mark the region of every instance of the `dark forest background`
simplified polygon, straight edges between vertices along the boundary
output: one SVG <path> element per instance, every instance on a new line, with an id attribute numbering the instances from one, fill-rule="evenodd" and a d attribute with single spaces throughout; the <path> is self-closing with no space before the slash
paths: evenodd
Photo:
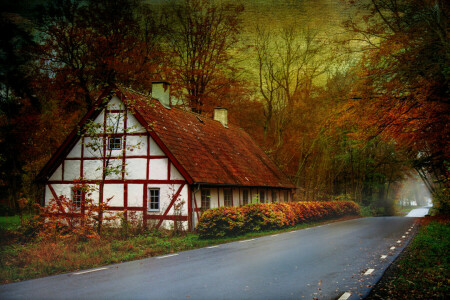
<path id="1" fill-rule="evenodd" d="M 152 81 L 165 80 L 171 82 L 172 95 L 181 101 L 184 107 L 210 117 L 215 106 L 228 108 L 230 121 L 246 130 L 297 186 L 296 200 L 330 200 L 338 198 L 352 199 L 379 214 L 392 214 L 395 203 L 409 199 L 424 205 L 426 196 L 431 194 L 436 207 L 442 211 L 449 210 L 449 33 L 448 24 L 449 2 L 442 0 L 405 0 L 335 1 L 346 12 L 336 28 L 331 30 L 287 18 L 276 26 L 269 22 L 248 22 L 246 2 L 201 0 L 160 1 L 120 0 L 56 0 L 52 1 L 3 1 L 1 5 L 0 33 L 0 196 L 3 206 L 16 210 L 40 201 L 43 190 L 34 180 L 39 171 L 94 102 L 96 92 L 105 85 L 118 83 L 149 95 Z"/>

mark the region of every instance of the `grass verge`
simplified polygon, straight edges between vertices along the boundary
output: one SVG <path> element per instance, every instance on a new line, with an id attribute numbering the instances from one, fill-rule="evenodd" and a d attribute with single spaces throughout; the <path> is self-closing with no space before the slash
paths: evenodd
<path id="1" fill-rule="evenodd" d="M 450 244 L 450 219 L 447 217 L 428 217 L 422 219 L 419 231 L 412 241 L 399 257 L 386 271 L 383 277 L 375 287 L 366 299 L 446 299 L 450 294 L 450 258 L 449 254 Z"/>
<path id="2" fill-rule="evenodd" d="M 124 238 L 112 231 L 106 233 L 99 239 L 90 239 L 83 241 L 71 239 L 54 241 L 35 239 L 28 241 L 22 241 L 19 235 L 11 231 L 2 231 L 0 250 L 0 283 L 3 284 L 74 271 L 149 257 L 156 256 L 199 248 L 278 233 L 306 228 L 324 224 L 357 218 L 359 217 L 345 217 L 336 219 L 313 223 L 301 224 L 288 228 L 277 230 L 253 232 L 238 236 L 214 239 L 200 239 L 197 234 L 191 233 L 180 236 L 173 236 L 169 233 L 157 231 Z"/>
<path id="3" fill-rule="evenodd" d="M 21 223 L 20 216 L 16 215 L 14 216 L 0 216 L 0 229 L 7 230 L 17 230 Z"/>

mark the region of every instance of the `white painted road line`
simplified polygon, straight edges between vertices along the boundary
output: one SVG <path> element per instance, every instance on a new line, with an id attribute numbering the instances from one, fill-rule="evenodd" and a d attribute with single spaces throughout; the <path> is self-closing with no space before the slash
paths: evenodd
<path id="1" fill-rule="evenodd" d="M 273 235 L 270 236 L 273 237 L 280 235 L 278 234 L 275 234 Z"/>
<path id="2" fill-rule="evenodd" d="M 346 292 L 342 295 L 341 296 L 338 300 L 347 300 L 351 295 L 351 293 L 347 292 Z"/>
<path id="3" fill-rule="evenodd" d="M 386 259 L 387 257 L 387 255 L 381 255 L 381 259 Z"/>
<path id="4" fill-rule="evenodd" d="M 72 274 L 74 275 L 79 275 L 89 273 L 95 272 L 108 269 L 108 267 L 103 267 L 105 268 L 102 268 L 91 270 L 81 272 L 75 273 Z"/>
<path id="5" fill-rule="evenodd" d="M 169 257 L 176 256 L 179 254 L 172 254 L 170 255 L 163 256 L 159 257 L 155 257 L 158 259 L 168 258 Z"/>
<path id="6" fill-rule="evenodd" d="M 238 241 L 241 243 L 247 242 L 255 240 L 255 238 L 253 239 L 246 240 Z"/>
<path id="7" fill-rule="evenodd" d="M 216 246 L 210 246 L 206 248 L 209 248 L 210 249 L 219 247 L 219 245 L 214 245 Z"/>
<path id="8" fill-rule="evenodd" d="M 369 275 L 373 273 L 374 269 L 369 269 L 363 274 L 365 275 Z"/>
<path id="9" fill-rule="evenodd" d="M 393 246 L 389 249 L 391 250 L 395 250 L 395 247 Z"/>

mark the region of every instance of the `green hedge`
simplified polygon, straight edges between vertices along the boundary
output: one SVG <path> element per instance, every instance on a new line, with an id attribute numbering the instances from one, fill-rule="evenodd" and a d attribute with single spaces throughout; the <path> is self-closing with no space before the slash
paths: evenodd
<path id="1" fill-rule="evenodd" d="M 263 204 L 259 203 L 246 205 L 241 207 L 225 207 L 215 208 L 205 211 L 202 215 L 196 228 L 201 238 L 218 237 L 236 235 L 247 232 L 271 229 L 277 229 L 291 226 L 302 223 L 322 220 L 349 215 L 360 215 L 360 208 L 354 201 L 330 201 L 328 202 L 303 202 L 271 203 Z"/>

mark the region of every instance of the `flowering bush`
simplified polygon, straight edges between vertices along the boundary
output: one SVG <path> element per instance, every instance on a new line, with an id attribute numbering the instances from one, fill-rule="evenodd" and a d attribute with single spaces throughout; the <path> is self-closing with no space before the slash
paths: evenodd
<path id="1" fill-rule="evenodd" d="M 202 238 L 209 237 L 217 237 L 235 235 L 241 233 L 244 226 L 244 216 L 241 212 L 238 207 L 220 207 L 205 211 L 202 215 L 197 226 L 197 231 Z"/>
<path id="2" fill-rule="evenodd" d="M 354 201 L 330 201 L 328 202 L 300 202 L 278 203 L 271 203 L 263 204 L 259 203 L 246 205 L 241 207 L 223 207 L 211 209 L 204 212 L 201 217 L 197 226 L 197 230 L 201 237 L 219 237 L 229 235 L 235 235 L 244 232 L 274 229 L 292 226 L 301 223 L 322 220 L 349 215 L 360 215 L 360 208 Z"/>

